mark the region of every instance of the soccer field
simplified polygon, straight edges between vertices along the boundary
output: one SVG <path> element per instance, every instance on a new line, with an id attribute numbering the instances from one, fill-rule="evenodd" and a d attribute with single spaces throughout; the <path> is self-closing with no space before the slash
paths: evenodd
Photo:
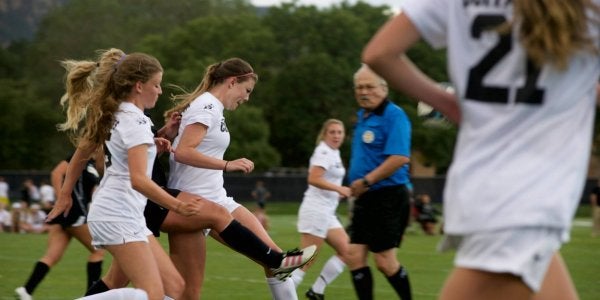
<path id="1" fill-rule="evenodd" d="M 271 299 L 261 268 L 250 260 L 209 239 L 205 283 L 203 289 L 203 299 Z M 408 230 L 402 245 L 398 252 L 399 259 L 408 269 L 413 291 L 414 299 L 436 299 L 444 280 L 452 266 L 453 253 L 440 254 L 434 250 L 441 236 L 426 236 L 414 223 Z M 570 242 L 562 248 L 562 254 L 570 270 L 582 300 L 591 300 L 600 299 L 600 238 L 591 238 L 589 220 L 577 218 Z M 46 243 L 46 235 L 28 235 L 0 233 L 0 300 L 15 299 L 13 292 L 15 288 L 24 284 L 34 264 L 44 254 Z M 78 242 L 74 241 L 60 263 L 52 269 L 34 293 L 34 300 L 52 299 L 73 299 L 82 295 L 84 291 L 86 278 L 85 269 L 87 253 Z M 297 203 L 270 203 L 268 207 L 270 218 L 271 228 L 269 232 L 275 241 L 284 249 L 296 247 L 299 242 L 299 236 L 295 229 Z M 356 299 L 348 272 L 345 272 L 326 289 L 327 299 Z M 304 299 L 304 294 L 317 276 L 324 262 L 333 252 L 326 245 L 313 266 L 308 272 L 298 291 L 299 299 Z M 383 276 L 373 267 L 376 299 L 396 299 L 395 294 Z M 107 254 L 102 271 L 107 271 L 110 261 L 110 255 Z M 166 246 L 166 236 L 161 236 L 160 241 Z M 343 205 L 339 211 L 345 211 Z"/>

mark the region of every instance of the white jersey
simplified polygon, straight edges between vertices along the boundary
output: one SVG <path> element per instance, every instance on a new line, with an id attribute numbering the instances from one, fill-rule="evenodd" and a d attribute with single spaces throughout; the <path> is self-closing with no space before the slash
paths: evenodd
<path id="1" fill-rule="evenodd" d="M 55 196 L 54 189 L 52 186 L 47 184 L 42 184 L 44 185 L 41 185 L 39 190 L 40 192 L 40 200 L 43 202 L 54 202 L 55 200 Z"/>
<path id="2" fill-rule="evenodd" d="M 207 132 L 202 141 L 197 147 L 196 150 L 204 155 L 220 159 L 222 159 L 230 141 L 230 137 L 223 114 L 224 106 L 218 99 L 208 92 L 207 91 L 191 102 L 190 106 L 183 112 L 179 129 L 179 133 L 174 141 L 173 145 L 176 150 L 183 132 L 186 126 L 198 123 L 207 126 Z M 177 189 L 194 194 L 199 195 L 211 200 L 217 200 L 226 198 L 226 192 L 223 186 L 224 183 L 222 170 L 199 168 L 176 162 L 172 153 L 170 159 L 169 188 Z"/>
<path id="3" fill-rule="evenodd" d="M 345 169 L 342 162 L 339 150 L 330 148 L 325 142 L 321 141 L 314 151 L 309 162 L 309 167 L 318 166 L 325 169 L 323 179 L 336 185 L 341 185 L 345 174 Z M 310 209 L 325 210 L 333 214 L 337 208 L 340 196 L 337 192 L 329 190 L 321 189 L 311 185 L 308 185 L 308 187 L 304 194 L 304 197 L 300 209 Z"/>
<path id="4" fill-rule="evenodd" d="M 450 234 L 463 234 L 519 226 L 541 226 L 568 229 L 581 196 L 588 165 L 595 108 L 595 87 L 600 74 L 600 58 L 589 52 L 579 53 L 569 61 L 569 67 L 563 72 L 548 64 L 537 70 L 529 62 L 514 32 L 501 37 L 496 31 L 485 30 L 512 18 L 512 1 L 414 0 L 404 2 L 403 10 L 427 42 L 435 47 L 447 47 L 450 76 L 459 99 L 462 116 L 453 162 L 449 170 L 444 195 L 445 231 Z M 590 26 L 590 34 L 598 44 L 598 26 Z"/>
<path id="5" fill-rule="evenodd" d="M 96 191 L 93 195 L 88 217 L 88 221 L 131 222 L 145 225 L 143 212 L 147 201 L 146 197 L 132 188 L 128 164 L 128 149 L 144 144 L 148 145 L 146 176 L 151 177 L 154 161 L 157 151 L 154 141 L 154 136 L 151 130 L 152 122 L 140 109 L 130 102 L 122 102 L 115 116 L 115 123 L 111 131 L 110 139 L 105 142 L 105 173 Z"/>
<path id="6" fill-rule="evenodd" d="M 0 198 L 5 197 L 3 198 L 8 198 L 9 194 L 9 187 L 8 183 L 4 182 L 5 181 L 0 181 Z"/>

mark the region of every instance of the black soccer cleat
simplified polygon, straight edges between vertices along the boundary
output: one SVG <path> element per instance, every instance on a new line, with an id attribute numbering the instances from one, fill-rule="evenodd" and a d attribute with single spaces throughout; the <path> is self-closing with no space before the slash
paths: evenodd
<path id="1" fill-rule="evenodd" d="M 305 294 L 306 298 L 312 300 L 323 300 L 325 299 L 324 294 L 320 294 L 316 293 L 310 288 Z"/>

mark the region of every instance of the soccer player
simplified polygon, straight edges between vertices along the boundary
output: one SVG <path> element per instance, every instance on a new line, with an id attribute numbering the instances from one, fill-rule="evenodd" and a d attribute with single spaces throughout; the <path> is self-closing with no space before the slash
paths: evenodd
<path id="1" fill-rule="evenodd" d="M 406 0 L 400 14 L 383 26 L 364 49 L 363 61 L 388 81 L 393 88 L 430 105 L 460 125 L 453 162 L 447 176 L 444 199 L 444 230 L 446 235 L 439 248 L 457 248 L 454 270 L 448 276 L 439 299 L 578 299 L 577 293 L 558 249 L 569 239 L 571 222 L 582 193 L 589 160 L 598 80 L 600 73 L 598 12 L 599 0 L 493 1 L 432 0 Z M 446 47 L 450 77 L 456 90 L 455 94 L 448 94 L 412 64 L 404 53 L 421 38 L 436 48 Z"/>
<path id="2" fill-rule="evenodd" d="M 345 131 L 343 122 L 337 119 L 328 119 L 323 124 L 317 138 L 317 145 L 309 161 L 308 188 L 305 193 L 298 214 L 297 230 L 301 233 L 301 246 L 316 244 L 319 250 L 324 241 L 335 250 L 336 254 L 329 258 L 321 271 L 320 275 L 305 295 L 308 299 L 323 299 L 326 286 L 339 276 L 345 269 L 348 252 L 349 237 L 336 215 L 336 211 L 340 200 L 350 197 L 352 193 L 350 188 L 342 184 L 346 171 L 341 158 L 339 148 L 344 143 Z M 292 272 L 292 278 L 297 288 L 312 263 Z"/>

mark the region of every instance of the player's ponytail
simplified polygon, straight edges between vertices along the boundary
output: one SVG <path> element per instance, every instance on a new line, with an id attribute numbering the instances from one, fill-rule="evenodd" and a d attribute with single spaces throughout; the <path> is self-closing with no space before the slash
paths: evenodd
<path id="1" fill-rule="evenodd" d="M 90 99 L 90 94 L 93 88 L 93 82 L 90 76 L 97 66 L 97 62 L 87 61 L 83 61 L 65 60 L 60 63 L 67 71 L 65 83 L 66 87 L 66 93 L 60 98 L 60 103 L 66 110 L 67 118 L 65 122 L 57 125 L 59 131 L 68 131 L 72 136 L 77 136 L 80 124 L 85 117 Z"/>
<path id="2" fill-rule="evenodd" d="M 590 0 L 517 0 L 513 2 L 515 22 L 519 27 L 519 38 L 527 52 L 528 56 L 539 66 L 545 63 L 550 62 L 558 68 L 563 69 L 568 65 L 568 61 L 572 55 L 581 50 L 597 52 L 598 50 L 592 39 L 588 34 L 588 20 L 593 17 L 597 22 L 599 8 Z M 593 14 L 587 14 L 590 10 Z"/>

